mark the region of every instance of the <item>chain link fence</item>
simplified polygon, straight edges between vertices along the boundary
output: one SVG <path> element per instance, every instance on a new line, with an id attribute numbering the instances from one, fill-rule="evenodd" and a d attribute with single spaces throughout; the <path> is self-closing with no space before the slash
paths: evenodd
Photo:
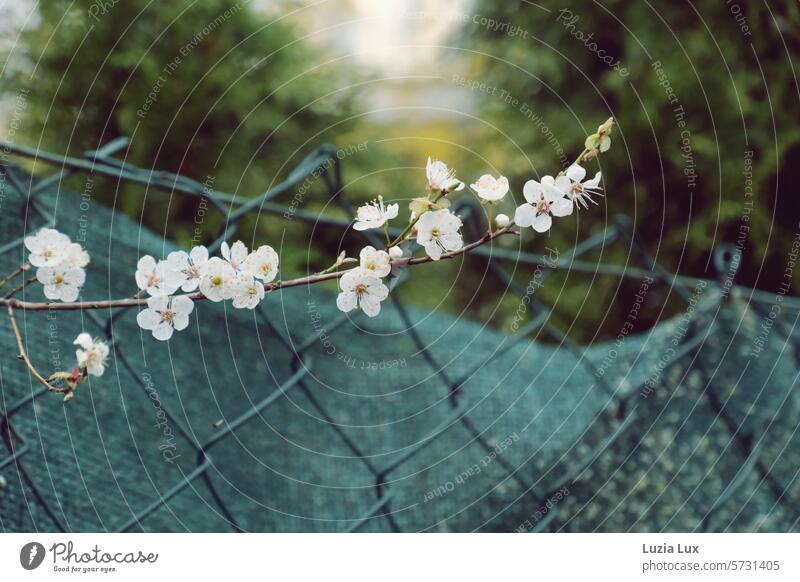
<path id="1" fill-rule="evenodd" d="M 376 321 L 337 312 L 330 292 L 311 287 L 274 292 L 251 314 L 207 304 L 195 310 L 193 325 L 164 345 L 142 335 L 129 309 L 17 313 L 30 357 L 41 371 L 71 366 L 71 341 L 82 330 L 105 336 L 114 350 L 107 374 L 80 387 L 69 406 L 47 393 L 12 356 L 16 349 L 9 325 L 1 327 L 0 344 L 7 356 L 0 364 L 0 430 L 6 450 L 0 457 L 0 526 L 6 531 L 740 531 L 798 530 L 798 319 L 800 304 L 796 298 L 737 286 L 734 278 L 740 257 L 735 247 L 721 247 L 715 256 L 718 280 L 683 277 L 660 268 L 638 242 L 629 219 L 621 218 L 556 258 L 492 245 L 474 250 L 487 280 L 518 296 L 521 308 L 509 335 L 475 322 L 405 306 L 402 290 L 411 272 L 404 271 L 392 281 L 391 303 Z M 3 143 L 0 267 L 9 272 L 23 263 L 23 237 L 43 225 L 55 225 L 93 253 L 83 296 L 100 299 L 127 296 L 137 258 L 146 253 L 161 257 L 176 247 L 128 218 L 61 186 L 66 177 L 105 178 L 117 184 L 139 184 L 145 193 L 203 199 L 224 218 L 224 227 L 209 249 L 235 237 L 244 216 L 288 213 L 296 220 L 343 236 L 351 224 L 299 209 L 289 194 L 310 175 L 323 177 L 330 198 L 353 215 L 343 191 L 335 147 L 325 145 L 311 153 L 281 182 L 253 199 L 220 192 L 190 178 L 135 167 L 116 158 L 129 144 L 120 138 L 81 157 L 68 157 Z M 580 345 L 550 322 L 551 306 L 539 299 L 534 290 L 557 271 L 636 280 L 640 290 L 628 316 L 633 319 L 654 288 L 665 305 L 683 304 L 684 311 L 639 334 L 623 321 L 616 340 Z M 7 161 L 12 155 L 56 168 L 53 175 L 39 179 Z M 631 264 L 610 265 L 592 258 L 613 245 L 625 245 Z M 473 234 L 481 228 L 478 208 L 465 203 L 455 208 Z"/>

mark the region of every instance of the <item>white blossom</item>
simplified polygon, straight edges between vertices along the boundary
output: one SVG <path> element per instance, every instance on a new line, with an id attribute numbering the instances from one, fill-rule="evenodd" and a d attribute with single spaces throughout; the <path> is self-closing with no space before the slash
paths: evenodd
<path id="1" fill-rule="evenodd" d="M 139 289 L 145 291 L 152 296 L 159 296 L 170 295 L 177 291 L 182 282 L 182 277 L 181 273 L 174 271 L 166 261 L 156 261 L 151 255 L 145 255 L 138 261 L 135 276 L 136 283 Z"/>
<path id="2" fill-rule="evenodd" d="M 233 268 L 237 272 L 243 269 L 245 260 L 247 259 L 248 254 L 248 250 L 245 244 L 241 241 L 237 241 L 229 246 L 227 242 L 223 242 L 221 245 L 221 254 L 230 264 Z"/>
<path id="3" fill-rule="evenodd" d="M 349 312 L 359 307 L 368 317 L 376 317 L 380 311 L 380 303 L 388 297 L 388 288 L 382 283 L 380 278 L 375 275 L 369 270 L 358 267 L 345 273 L 340 279 L 340 287 L 341 291 L 337 297 L 337 307 L 344 312 Z"/>
<path id="4" fill-rule="evenodd" d="M 44 294 L 48 299 L 69 302 L 75 301 L 78 297 L 81 288 L 85 281 L 85 272 L 82 268 L 69 267 L 65 262 L 54 266 L 43 266 L 38 268 L 36 275 L 38 281 L 44 285 Z"/>
<path id="5" fill-rule="evenodd" d="M 583 181 L 586 175 L 586 170 L 578 164 L 572 164 L 566 171 L 564 176 L 558 177 L 555 181 L 556 187 L 565 192 L 568 198 L 572 200 L 576 208 L 582 206 L 588 210 L 588 202 L 599 204 L 591 197 L 594 195 L 603 196 L 603 194 L 597 191 L 602 189 L 599 185 L 601 178 L 601 173 L 599 170 L 592 179 Z"/>
<path id="6" fill-rule="evenodd" d="M 192 248 L 188 254 L 184 251 L 173 251 L 167 257 L 166 262 L 170 270 L 177 274 L 180 274 L 180 287 L 182 291 L 187 292 L 195 291 L 198 287 L 208 261 L 208 252 L 205 246 L 200 245 Z"/>
<path id="7" fill-rule="evenodd" d="M 70 243 L 65 250 L 64 262 L 70 267 L 79 268 L 84 268 L 90 263 L 90 257 L 87 251 L 78 243 Z"/>
<path id="8" fill-rule="evenodd" d="M 199 288 L 203 295 L 213 302 L 217 302 L 228 299 L 232 296 L 232 291 L 231 287 L 235 279 L 237 274 L 233 267 L 229 262 L 214 256 L 206 263 L 205 271 L 200 280 Z"/>
<path id="9" fill-rule="evenodd" d="M 524 185 L 523 194 L 528 203 L 523 204 L 516 209 L 514 221 L 520 227 L 531 227 L 536 231 L 542 233 L 550 229 L 553 216 L 560 217 L 570 215 L 573 210 L 573 203 L 564 197 L 565 192 L 557 187 L 553 176 L 543 176 L 541 183 L 531 180 Z"/>
<path id="10" fill-rule="evenodd" d="M 424 213 L 416 224 L 417 234 L 417 242 L 425 248 L 427 254 L 434 260 L 439 260 L 443 252 L 451 252 L 460 250 L 463 246 L 463 241 L 459 230 L 462 225 L 461 220 L 448 210 L 438 210 Z"/>
<path id="11" fill-rule="evenodd" d="M 510 223 L 510 218 L 505 214 L 498 214 L 495 218 L 495 223 L 498 228 L 503 228 L 507 227 Z"/>
<path id="12" fill-rule="evenodd" d="M 502 176 L 495 178 L 489 174 L 485 174 L 478 179 L 475 183 L 471 184 L 471 188 L 475 191 L 480 198 L 490 202 L 495 202 L 501 200 L 509 190 L 509 183 L 506 177 Z"/>
<path id="13" fill-rule="evenodd" d="M 103 341 L 97 339 L 93 339 L 88 333 L 80 333 L 73 343 L 81 348 L 76 350 L 76 357 L 79 367 L 86 368 L 88 374 L 96 376 L 102 376 L 104 372 L 109 353 L 109 346 Z"/>
<path id="14" fill-rule="evenodd" d="M 391 259 L 397 260 L 402 258 L 404 254 L 403 249 L 398 246 L 394 246 L 388 249 L 388 253 Z"/>
<path id="15" fill-rule="evenodd" d="M 253 277 L 251 273 L 242 272 L 235 277 L 231 285 L 231 293 L 232 303 L 235 308 L 241 308 L 254 309 L 265 296 L 264 284 Z"/>
<path id="16" fill-rule="evenodd" d="M 464 183 L 455 178 L 455 171 L 448 168 L 445 163 L 437 160 L 433 160 L 429 157 L 427 161 L 426 170 L 427 179 L 430 190 L 445 194 L 451 191 L 459 191 L 464 188 Z"/>
<path id="17" fill-rule="evenodd" d="M 244 270 L 257 279 L 259 279 L 266 283 L 270 282 L 276 278 L 278 271 L 279 263 L 279 259 L 278 255 L 272 247 L 268 245 L 263 245 L 248 255 L 244 262 Z"/>
<path id="18" fill-rule="evenodd" d="M 169 340 L 174 330 L 181 331 L 189 325 L 189 317 L 194 307 L 194 302 L 186 296 L 169 297 L 165 296 L 148 297 L 147 308 L 137 314 L 137 323 L 143 329 L 152 331 L 153 337 L 159 340 Z"/>
<path id="19" fill-rule="evenodd" d="M 361 206 L 357 210 L 357 219 L 353 226 L 356 231 L 362 231 L 374 228 L 380 228 L 389 220 L 397 217 L 399 210 L 399 204 L 396 203 L 385 206 L 382 197 L 379 198 L 366 205 Z"/>
<path id="20" fill-rule="evenodd" d="M 371 272 L 375 275 L 382 278 L 388 275 L 391 271 L 390 256 L 386 251 L 378 250 L 371 246 L 365 246 L 360 253 L 360 267 L 365 269 Z"/>
<path id="21" fill-rule="evenodd" d="M 36 235 L 25 237 L 24 242 L 26 247 L 30 252 L 28 260 L 34 267 L 53 267 L 65 261 L 67 249 L 71 243 L 69 237 L 54 229 L 46 228 L 41 228 Z"/>

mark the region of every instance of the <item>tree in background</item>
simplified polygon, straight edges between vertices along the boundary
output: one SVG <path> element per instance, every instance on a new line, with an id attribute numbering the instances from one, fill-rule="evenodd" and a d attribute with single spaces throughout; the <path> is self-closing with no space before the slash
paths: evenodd
<path id="1" fill-rule="evenodd" d="M 686 274 L 714 276 L 710 253 L 721 241 L 742 245 L 744 253 L 738 282 L 776 291 L 786 267 L 786 254 L 798 228 L 794 189 L 800 170 L 800 127 L 789 111 L 796 111 L 799 95 L 791 63 L 800 57 L 800 8 L 796 2 L 771 3 L 702 1 L 652 4 L 638 0 L 613 0 L 601 3 L 580 3 L 564 9 L 527 2 L 492 2 L 481 0 L 475 4 L 460 41 L 473 51 L 474 78 L 490 88 L 476 91 L 484 115 L 506 131 L 507 136 L 489 135 L 520 174 L 550 173 L 549 163 L 562 147 L 568 153 L 581 147 L 576 143 L 557 143 L 554 139 L 582 134 L 573 127 L 581 121 L 614 114 L 620 131 L 615 142 L 628 150 L 629 159 L 619 154 L 603 161 L 608 214 L 594 213 L 580 218 L 585 227 L 599 229 L 619 211 L 634 217 L 643 241 L 662 264 Z M 584 303 L 585 287 L 562 295 L 559 304 L 571 309 Z M 611 293 L 618 281 L 606 281 L 605 288 Z"/>
<path id="2" fill-rule="evenodd" d="M 298 33 L 282 18 L 269 18 L 243 0 L 214 0 L 169 2 L 76 0 L 40 3 L 40 22 L 26 31 L 9 56 L 18 72 L 4 83 L 8 91 L 30 88 L 26 122 L 28 143 L 45 149 L 75 153 L 96 148 L 121 135 L 133 139 L 126 160 L 134 164 L 187 175 L 214 188 L 247 196 L 262 192 L 276 182 L 313 149 L 329 138 L 325 130 L 347 110 L 348 97 L 345 90 L 351 77 L 298 40 Z M 98 197 L 138 217 L 157 231 L 163 231 L 165 223 L 184 225 L 166 234 L 185 242 L 194 231 L 198 202 L 164 195 L 148 196 L 143 207 L 141 190 L 116 195 L 113 187 L 93 189 Z M 205 233 L 217 231 L 220 220 L 208 212 Z M 269 219 L 260 219 L 259 224 L 269 225 Z"/>

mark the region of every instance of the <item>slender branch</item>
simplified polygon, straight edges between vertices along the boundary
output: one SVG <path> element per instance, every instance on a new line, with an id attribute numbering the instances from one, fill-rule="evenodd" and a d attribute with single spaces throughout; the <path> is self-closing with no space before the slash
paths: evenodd
<path id="1" fill-rule="evenodd" d="M 26 280 L 21 284 L 7 293 L 3 297 L 7 299 L 12 297 L 20 291 L 22 290 L 28 285 L 37 281 L 37 277 L 34 276 Z"/>
<path id="2" fill-rule="evenodd" d="M 415 226 L 422 216 L 422 214 L 420 214 L 415 217 L 395 239 L 388 244 L 387 249 L 392 246 L 395 246 L 404 240 L 407 234 L 412 231 L 413 227 Z M 430 203 L 434 205 L 438 203 L 442 198 L 446 196 L 446 193 L 442 192 L 439 192 Z"/>
<path id="3" fill-rule="evenodd" d="M 519 234 L 513 230 L 513 224 L 493 232 L 488 232 L 479 239 L 463 247 L 460 250 L 442 254 L 439 260 L 451 259 L 469 252 L 474 249 L 487 243 L 505 234 Z M 429 255 L 424 257 L 401 259 L 392 263 L 395 265 L 416 265 L 434 261 Z"/>
<path id="4" fill-rule="evenodd" d="M 31 265 L 26 262 L 17 269 L 1 280 L 0 281 L 0 289 L 12 280 L 17 276 L 25 272 L 29 269 Z"/>
<path id="5" fill-rule="evenodd" d="M 69 388 L 57 388 L 51 385 L 36 369 L 28 357 L 25 350 L 23 340 L 19 328 L 17 324 L 12 305 L 8 304 L 7 309 L 8 314 L 17 344 L 19 352 L 18 358 L 24 361 L 32 375 L 50 392 L 61 394 L 68 394 L 72 390 Z"/>
<path id="6" fill-rule="evenodd" d="M 11 297 L 0 298 L 0 305 L 24 311 L 59 311 L 124 308 L 136 307 L 146 305 L 147 298 L 142 297 L 113 300 L 58 303 L 22 301 Z M 309 276 L 288 280 L 264 284 L 266 294 L 280 289 L 308 285 L 340 278 L 347 270 L 328 273 L 320 273 Z M 510 225 L 497 231 L 488 233 L 479 239 L 464 246 L 460 250 L 442 254 L 441 259 L 450 259 L 468 252 L 502 235 L 514 232 Z M 431 257 L 424 257 L 400 259 L 392 261 L 392 265 L 403 266 L 432 262 Z M 208 299 L 200 292 L 183 296 L 195 301 L 199 301 Z"/>

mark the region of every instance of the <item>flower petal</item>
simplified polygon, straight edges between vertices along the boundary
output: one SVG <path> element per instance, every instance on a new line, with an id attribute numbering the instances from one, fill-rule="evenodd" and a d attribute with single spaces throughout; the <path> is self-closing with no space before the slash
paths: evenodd
<path id="1" fill-rule="evenodd" d="M 376 317 L 380 312 L 381 304 L 378 298 L 367 293 L 364 293 L 360 299 L 360 308 L 368 317 Z"/>
<path id="2" fill-rule="evenodd" d="M 206 247 L 202 245 L 200 245 L 191 249 L 190 253 L 190 257 L 194 265 L 198 265 L 205 264 L 208 260 L 208 251 Z"/>
<path id="3" fill-rule="evenodd" d="M 552 217 L 546 213 L 542 213 L 535 217 L 532 222 L 532 226 L 534 230 L 541 233 L 545 232 L 551 228 L 552 222 Z"/>
<path id="4" fill-rule="evenodd" d="M 426 245 L 425 244 L 425 249 L 428 256 L 432 258 L 434 261 L 438 261 L 441 257 L 442 253 L 442 249 L 437 243 L 433 241 Z"/>
<path id="5" fill-rule="evenodd" d="M 532 204 L 537 204 L 541 198 L 543 191 L 542 185 L 538 182 L 534 180 L 530 180 L 525 183 L 523 190 L 523 195 L 528 202 Z"/>
<path id="6" fill-rule="evenodd" d="M 161 321 L 152 331 L 153 337 L 161 341 L 165 341 L 171 338 L 173 331 L 173 327 L 167 321 Z"/>
<path id="7" fill-rule="evenodd" d="M 572 182 L 569 177 L 563 175 L 556 178 L 554 185 L 556 189 L 563 193 L 567 193 L 570 191 Z"/>
<path id="8" fill-rule="evenodd" d="M 65 285 L 61 285 L 61 300 L 64 302 L 72 302 L 77 300 L 80 291 L 79 287 L 67 284 L 63 284 Z"/>
<path id="9" fill-rule="evenodd" d="M 162 320 L 161 314 L 151 309 L 146 309 L 137 313 L 137 323 L 140 328 L 147 330 L 153 330 Z"/>
<path id="10" fill-rule="evenodd" d="M 583 184 L 584 188 L 590 189 L 594 189 L 598 187 L 601 180 L 601 173 L 599 170 L 592 179 L 587 181 Z"/>
<path id="11" fill-rule="evenodd" d="M 178 296 L 173 298 L 172 297 L 171 307 L 172 311 L 177 314 L 182 314 L 187 316 L 193 311 L 194 307 L 194 302 L 186 296 Z"/>
<path id="12" fill-rule="evenodd" d="M 523 204 L 516 209 L 514 217 L 514 223 L 521 227 L 531 227 L 536 214 L 536 209 L 530 204 Z"/>
<path id="13" fill-rule="evenodd" d="M 565 198 L 561 198 L 551 203 L 550 208 L 551 211 L 554 216 L 559 217 L 567 216 L 572 214 L 574 208 L 573 203 L 569 200 Z"/>
<path id="14" fill-rule="evenodd" d="M 578 164 L 573 164 L 565 171 L 566 177 L 575 182 L 581 182 L 586 175 L 586 171 L 583 167 Z"/>
<path id="15" fill-rule="evenodd" d="M 339 309 L 344 312 L 349 312 L 356 308 L 357 304 L 357 297 L 355 293 L 351 291 L 342 291 L 337 297 L 336 303 L 338 308 Z"/>

